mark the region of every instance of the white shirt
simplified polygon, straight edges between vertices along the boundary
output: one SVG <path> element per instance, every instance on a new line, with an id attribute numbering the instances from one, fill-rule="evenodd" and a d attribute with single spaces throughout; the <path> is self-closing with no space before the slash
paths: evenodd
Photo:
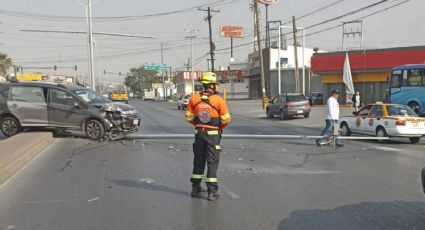
<path id="1" fill-rule="evenodd" d="M 335 120 L 339 120 L 339 115 L 340 113 L 339 108 L 339 104 L 335 97 L 331 96 L 327 101 L 326 114 L 326 119 Z"/>
<path id="2" fill-rule="evenodd" d="M 356 95 L 355 100 L 356 98 L 356 101 L 355 106 L 359 107 L 360 105 L 360 95 Z"/>

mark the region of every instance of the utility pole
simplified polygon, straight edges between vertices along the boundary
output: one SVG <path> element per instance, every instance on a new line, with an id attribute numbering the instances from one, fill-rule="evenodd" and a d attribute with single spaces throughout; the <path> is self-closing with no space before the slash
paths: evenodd
<path id="1" fill-rule="evenodd" d="M 191 72 L 192 88 L 192 94 L 195 94 L 195 90 L 194 73 L 193 56 L 193 39 L 194 39 L 197 37 L 193 35 L 192 36 L 188 36 L 184 39 L 190 39 L 191 41 L 191 64 L 190 62 L 191 68 Z"/>
<path id="2" fill-rule="evenodd" d="M 209 24 L 209 34 L 210 46 L 211 64 L 211 71 L 214 72 L 214 55 L 215 45 L 212 40 L 212 30 L 211 21 L 212 17 L 211 12 L 219 12 L 221 11 L 210 9 L 212 8 L 208 7 L 207 10 L 203 9 L 198 9 L 202 11 L 207 11 L 208 13 L 207 19 Z"/>
<path id="3" fill-rule="evenodd" d="M 207 70 L 210 71 L 210 60 L 212 59 L 206 59 L 207 61 Z"/>
<path id="4" fill-rule="evenodd" d="M 255 0 L 254 5 L 256 17 L 256 23 L 257 39 L 257 43 L 259 52 L 260 60 L 260 64 L 261 88 L 262 88 L 261 95 L 263 104 L 263 108 L 264 110 L 266 105 L 265 101 L 266 97 L 265 82 L 264 69 L 263 54 L 261 44 L 260 24 L 259 19 L 259 5 L 258 1 L 260 0 Z"/>
<path id="5" fill-rule="evenodd" d="M 269 28 L 268 15 L 268 9 L 269 5 L 267 4 L 265 4 L 266 10 L 266 45 L 265 43 L 266 48 L 269 48 L 270 46 L 270 32 Z"/>
<path id="6" fill-rule="evenodd" d="M 299 87 L 300 89 L 299 83 L 298 58 L 298 53 L 297 36 L 297 31 L 295 19 L 295 16 L 293 16 L 293 29 L 294 47 L 295 65 L 295 78 L 296 92 L 298 93 L 300 92 Z"/>
<path id="7" fill-rule="evenodd" d="M 166 97 L 167 97 L 166 93 L 165 84 L 165 74 L 166 68 L 164 69 L 162 69 L 162 73 L 163 89 L 164 101 L 166 101 Z M 161 42 L 161 64 L 164 65 L 163 52 L 163 45 Z"/>
<path id="8" fill-rule="evenodd" d="M 95 88 L 94 59 L 93 39 L 93 30 L 92 19 L 91 4 L 91 0 L 88 0 L 88 2 L 86 6 L 87 19 L 88 35 L 88 40 L 89 60 L 89 70 L 90 82 L 90 86 L 92 90 L 96 90 Z"/>

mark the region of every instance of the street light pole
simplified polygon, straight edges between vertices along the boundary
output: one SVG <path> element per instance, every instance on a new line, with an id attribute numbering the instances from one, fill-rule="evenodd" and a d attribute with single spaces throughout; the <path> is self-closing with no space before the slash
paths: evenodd
<path id="1" fill-rule="evenodd" d="M 91 4 L 91 0 L 88 0 L 88 2 L 86 6 L 87 19 L 88 35 L 88 39 L 89 59 L 89 70 L 90 82 L 90 86 L 92 90 L 95 90 L 94 62 L 94 58 L 93 39 L 93 30 L 92 19 Z"/>
<path id="2" fill-rule="evenodd" d="M 187 36 L 186 39 L 190 39 L 191 41 L 191 72 L 192 88 L 192 94 L 196 93 L 195 92 L 195 87 L 194 76 L 194 72 L 193 55 L 193 39 L 194 39 L 197 37 L 192 35 L 193 36 Z"/>

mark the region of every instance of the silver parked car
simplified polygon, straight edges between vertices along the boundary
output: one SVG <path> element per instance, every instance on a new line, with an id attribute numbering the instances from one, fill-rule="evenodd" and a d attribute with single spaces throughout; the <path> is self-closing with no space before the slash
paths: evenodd
<path id="1" fill-rule="evenodd" d="M 271 100 L 269 102 L 266 109 L 266 114 L 268 118 L 272 118 L 277 115 L 282 119 L 287 119 L 292 116 L 301 115 L 308 119 L 311 109 L 311 108 L 307 97 L 302 94 L 290 93 L 284 93 L 275 97 Z"/>

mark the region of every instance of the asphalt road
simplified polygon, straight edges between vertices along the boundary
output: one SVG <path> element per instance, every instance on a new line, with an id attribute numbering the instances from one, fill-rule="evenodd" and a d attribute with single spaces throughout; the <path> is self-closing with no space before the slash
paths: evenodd
<path id="1" fill-rule="evenodd" d="M 311 140 L 260 141 L 256 140 L 223 140 L 219 179 L 221 198 L 216 202 L 191 198 L 189 178 L 191 174 L 192 160 L 191 140 L 148 140 L 105 142 L 95 142 L 82 138 L 59 137 L 53 144 L 6 183 L 0 186 L 0 229 L 62 230 L 133 229 L 322 229 L 330 230 L 349 229 L 425 229 L 425 198 L 420 183 L 420 170 L 425 163 L 424 140 L 415 146 L 402 139 L 379 145 L 373 141 L 345 141 L 345 148 L 316 147 Z M 231 108 L 234 120 L 225 133 L 262 134 L 304 134 L 317 135 L 323 122 L 321 115 L 315 115 L 307 119 L 284 120 L 247 117 L 239 113 L 249 104 L 242 104 Z M 192 129 L 183 119 L 184 112 L 176 110 L 176 105 L 154 102 L 132 101 L 142 115 L 142 133 L 191 133 Z"/>

